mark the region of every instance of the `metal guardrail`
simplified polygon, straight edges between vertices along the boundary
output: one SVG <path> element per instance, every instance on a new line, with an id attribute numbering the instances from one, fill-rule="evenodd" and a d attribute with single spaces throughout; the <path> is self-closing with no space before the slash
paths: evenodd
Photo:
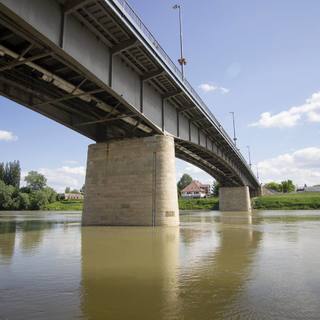
<path id="1" fill-rule="evenodd" d="M 228 141 L 230 145 L 242 160 L 247 165 L 246 161 L 234 144 L 234 143 L 230 137 L 216 118 L 193 87 L 191 85 L 182 75 L 181 71 L 179 69 L 152 34 L 145 25 L 126 0 L 113 0 L 125 15 L 134 25 L 148 41 L 152 45 L 154 50 L 158 53 L 178 79 L 182 82 L 199 104 L 204 111 L 209 115 L 217 127 L 217 128 Z"/>

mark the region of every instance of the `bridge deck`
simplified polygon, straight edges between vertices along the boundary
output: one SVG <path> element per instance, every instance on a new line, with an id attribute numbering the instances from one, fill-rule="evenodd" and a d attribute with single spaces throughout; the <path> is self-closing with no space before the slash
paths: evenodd
<path id="1" fill-rule="evenodd" d="M 249 185 L 253 191 L 260 185 L 245 160 L 226 132 L 189 83 L 182 76 L 179 70 L 125 0 L 71 0 L 67 1 L 43 0 L 40 7 L 39 1 L 33 0 L 25 1 L 3 0 L 0 4 L 0 93 L 97 141 L 134 136 L 135 137 L 157 134 L 169 134 L 175 137 L 177 157 L 191 162 L 214 176 L 225 185 Z"/>

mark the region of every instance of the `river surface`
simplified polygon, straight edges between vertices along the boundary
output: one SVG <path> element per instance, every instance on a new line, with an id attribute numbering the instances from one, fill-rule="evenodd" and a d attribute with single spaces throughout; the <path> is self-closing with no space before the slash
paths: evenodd
<path id="1" fill-rule="evenodd" d="M 184 212 L 181 216 L 181 226 L 168 228 L 130 227 L 81 227 L 81 217 L 79 213 L 22 212 L 0 212 L 0 319 L 137 319 L 141 320 L 176 319 L 200 320 L 207 319 L 320 319 L 320 211 L 258 211 L 250 215 L 243 213 L 231 214 L 212 211 L 208 212 Z"/>

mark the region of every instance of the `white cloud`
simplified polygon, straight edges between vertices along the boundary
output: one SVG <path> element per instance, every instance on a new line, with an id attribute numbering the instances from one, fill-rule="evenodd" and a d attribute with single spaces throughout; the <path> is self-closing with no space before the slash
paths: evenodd
<path id="1" fill-rule="evenodd" d="M 0 141 L 15 141 L 19 138 L 13 134 L 14 133 L 8 131 L 0 130 Z"/>
<path id="2" fill-rule="evenodd" d="M 320 184 L 320 148 L 314 147 L 309 147 L 292 152 L 280 155 L 276 157 L 259 162 L 258 167 L 260 178 L 263 183 L 274 181 L 280 182 L 284 180 L 290 179 L 300 186 L 303 186 L 305 183 L 310 186 L 316 184 Z"/>
<path id="3" fill-rule="evenodd" d="M 74 165 L 78 164 L 80 162 L 73 160 L 65 160 L 64 162 L 65 164 Z"/>
<path id="4" fill-rule="evenodd" d="M 199 85 L 199 88 L 206 93 L 210 92 L 219 91 L 223 94 L 226 94 L 230 92 L 230 90 L 224 87 L 218 86 L 208 83 L 204 83 Z"/>
<path id="5" fill-rule="evenodd" d="M 58 192 L 63 192 L 67 186 L 73 189 L 79 189 L 83 186 L 85 178 L 85 167 L 83 166 L 72 167 L 68 166 L 64 166 L 59 168 L 39 168 L 37 171 L 42 174 L 47 178 L 47 185 L 53 188 Z M 27 174 L 27 172 L 22 172 L 22 181 L 24 178 Z"/>
<path id="6" fill-rule="evenodd" d="M 272 114 L 269 112 L 265 112 L 260 115 L 260 119 L 256 122 L 249 125 L 251 126 L 256 126 L 264 128 L 269 128 L 276 127 L 280 128 L 287 127 L 293 127 L 297 125 L 299 121 L 316 122 L 320 122 L 320 92 L 316 92 L 301 105 L 292 107 L 287 110 L 283 111 L 276 114 Z"/>

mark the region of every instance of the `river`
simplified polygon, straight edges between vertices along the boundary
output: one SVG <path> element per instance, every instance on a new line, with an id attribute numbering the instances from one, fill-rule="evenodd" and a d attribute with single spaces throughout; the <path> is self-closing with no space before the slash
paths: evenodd
<path id="1" fill-rule="evenodd" d="M 181 216 L 181 226 L 168 228 L 130 227 L 81 227 L 81 217 L 79 213 L 35 212 L 0 212 L 0 319 L 137 319 L 141 320 L 176 319 L 194 320 L 213 319 L 320 319 L 320 211 L 313 211 L 258 211 L 250 215 L 245 213 L 195 212 L 184 212 Z"/>

